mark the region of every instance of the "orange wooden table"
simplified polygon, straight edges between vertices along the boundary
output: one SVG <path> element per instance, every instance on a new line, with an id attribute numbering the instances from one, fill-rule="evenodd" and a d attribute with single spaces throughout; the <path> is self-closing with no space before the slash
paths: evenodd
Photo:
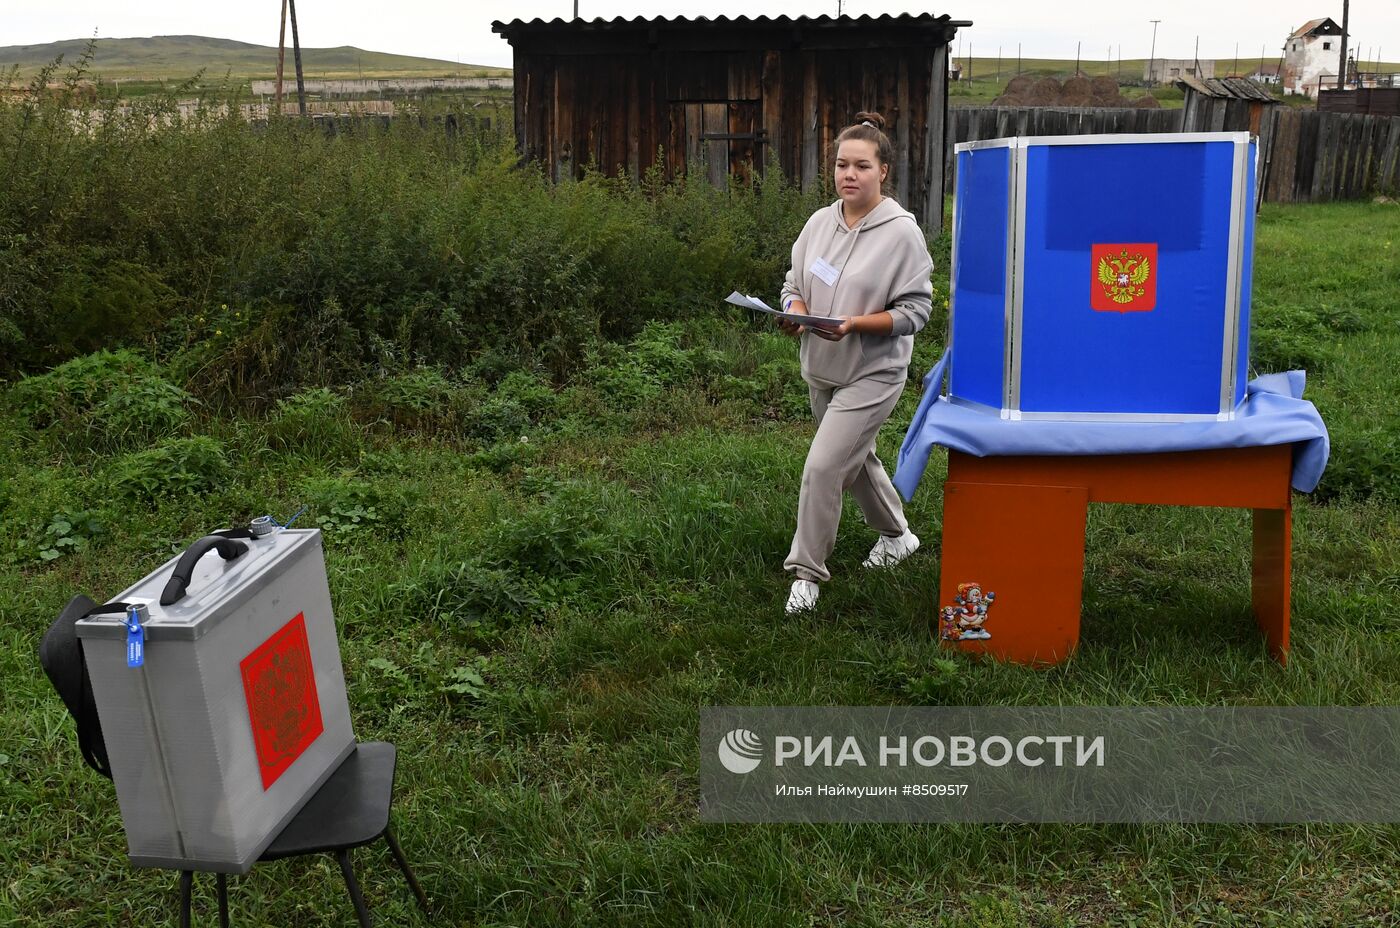
<path id="1" fill-rule="evenodd" d="M 976 457 L 951 450 L 945 487 L 939 610 L 934 630 L 948 646 L 1022 663 L 1049 664 L 1061 661 L 1075 649 L 1079 638 L 1087 503 L 1095 502 L 1234 507 L 1253 509 L 1252 607 L 1273 658 L 1284 664 L 1289 646 L 1292 446 L 1286 445 L 1133 455 Z"/>

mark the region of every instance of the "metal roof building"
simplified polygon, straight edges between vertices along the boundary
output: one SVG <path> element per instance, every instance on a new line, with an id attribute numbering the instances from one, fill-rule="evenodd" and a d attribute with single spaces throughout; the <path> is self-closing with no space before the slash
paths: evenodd
<path id="1" fill-rule="evenodd" d="M 1175 83 L 1185 94 L 1181 131 L 1248 131 L 1266 140 L 1273 125 L 1268 113 L 1281 102 L 1259 84 L 1244 78 L 1204 79 L 1184 76 Z"/>
<path id="2" fill-rule="evenodd" d="M 516 138 L 522 157 L 543 163 L 554 180 L 578 175 L 586 165 L 638 178 L 658 164 L 668 178 L 699 165 L 716 185 L 764 171 L 770 163 L 808 188 L 828 174 L 834 138 L 862 109 L 882 112 L 895 150 L 891 173 L 892 193 L 931 232 L 941 225 L 949 42 L 965 21 L 923 14 L 850 17 L 656 18 L 495 22 L 492 29 L 510 42 L 514 55 Z"/>

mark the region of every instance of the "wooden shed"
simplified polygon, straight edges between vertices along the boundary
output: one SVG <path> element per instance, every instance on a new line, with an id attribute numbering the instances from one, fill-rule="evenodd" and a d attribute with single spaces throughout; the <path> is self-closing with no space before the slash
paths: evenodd
<path id="1" fill-rule="evenodd" d="M 1184 98 L 1182 131 L 1248 131 L 1258 136 L 1264 136 L 1269 128 L 1267 114 L 1281 102 L 1265 88 L 1248 79 L 1240 78 L 1215 79 L 1186 76 L 1176 82 L 1177 87 L 1183 91 Z"/>
<path id="2" fill-rule="evenodd" d="M 515 131 L 521 156 L 544 163 L 554 180 L 577 175 L 588 165 L 637 179 L 660 161 L 668 180 L 691 165 L 701 164 L 714 184 L 764 171 L 770 161 L 807 189 L 828 173 L 833 140 L 859 110 L 879 110 L 894 145 L 893 195 L 931 231 L 941 227 L 947 99 L 948 45 L 957 28 L 971 23 L 922 14 L 869 17 L 562 20 L 495 22 L 492 29 L 510 42 L 514 55 Z"/>

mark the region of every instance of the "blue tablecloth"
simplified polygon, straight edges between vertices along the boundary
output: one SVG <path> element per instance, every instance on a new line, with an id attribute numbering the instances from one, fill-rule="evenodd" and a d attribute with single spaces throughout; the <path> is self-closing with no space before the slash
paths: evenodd
<path id="1" fill-rule="evenodd" d="M 932 448 L 937 445 L 976 456 L 1037 455 L 1089 455 L 1147 453 L 1294 444 L 1292 487 L 1309 493 L 1319 482 L 1328 460 L 1330 437 L 1313 403 L 1302 399 L 1306 372 L 1296 371 L 1260 376 L 1247 384 L 1246 397 L 1235 417 L 1227 421 L 1198 421 L 1179 423 L 1087 422 L 1000 419 L 997 415 L 953 404 L 940 394 L 950 355 L 946 353 L 924 379 L 924 394 L 902 444 L 893 483 L 906 501 L 911 499 L 924 473 Z"/>

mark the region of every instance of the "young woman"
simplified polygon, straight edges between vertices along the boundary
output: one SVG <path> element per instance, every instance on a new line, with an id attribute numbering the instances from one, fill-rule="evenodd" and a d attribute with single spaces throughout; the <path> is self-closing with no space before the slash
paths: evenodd
<path id="1" fill-rule="evenodd" d="M 840 199 L 811 216 L 792 249 L 792 263 L 782 291 L 782 303 L 789 312 L 845 318 L 838 329 L 783 324 L 784 331 L 801 337 L 801 365 L 817 427 L 804 467 L 794 539 L 784 567 L 795 575 L 786 608 L 790 614 L 814 607 L 821 583 L 831 578 L 825 563 L 834 546 L 844 491 L 851 490 L 868 524 L 881 534 L 865 563 L 866 567 L 891 567 L 918 549 L 920 539 L 910 531 L 898 496 L 874 450 L 878 431 L 891 413 L 906 383 L 914 334 L 925 325 L 931 309 L 931 261 L 924 236 L 912 215 L 881 191 L 889 175 L 892 149 L 879 113 L 861 113 L 838 137 L 833 179 Z"/>

